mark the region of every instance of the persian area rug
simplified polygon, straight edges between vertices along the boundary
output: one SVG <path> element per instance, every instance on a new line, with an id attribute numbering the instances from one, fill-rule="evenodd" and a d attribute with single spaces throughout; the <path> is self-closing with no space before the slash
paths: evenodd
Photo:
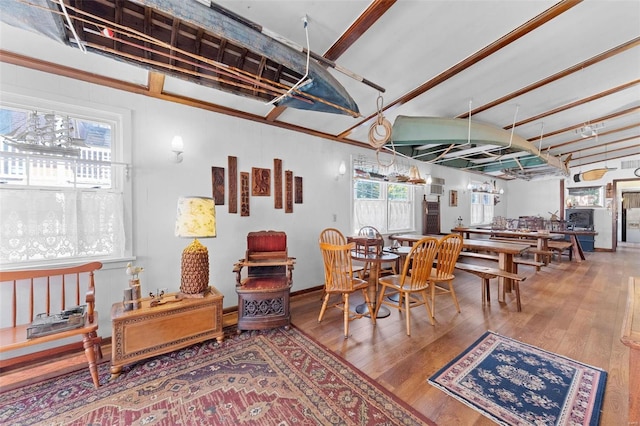
<path id="1" fill-rule="evenodd" d="M 0 393 L 0 424 L 23 425 L 35 424 L 58 425 L 304 425 L 411 425 L 434 424 L 370 379 L 354 367 L 295 328 L 289 330 L 277 329 L 260 332 L 245 332 L 239 336 L 227 334 L 226 340 L 219 344 L 214 340 L 125 367 L 121 376 L 109 382 L 109 364 L 99 365 L 102 386 L 96 390 L 86 369 L 50 380 Z"/>
<path id="2" fill-rule="evenodd" d="M 507 425 L 598 425 L 607 374 L 605 371 L 488 331 L 470 347 L 427 380 L 428 382 L 500 424 Z"/>

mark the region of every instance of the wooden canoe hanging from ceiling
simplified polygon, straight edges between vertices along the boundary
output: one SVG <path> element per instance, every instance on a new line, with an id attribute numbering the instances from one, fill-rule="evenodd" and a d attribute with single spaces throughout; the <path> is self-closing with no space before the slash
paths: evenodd
<path id="1" fill-rule="evenodd" d="M 314 111 L 360 116 L 358 106 L 345 89 L 328 71 L 315 60 L 310 60 L 307 71 L 307 55 L 258 31 L 235 17 L 220 13 L 220 8 L 208 7 L 196 1 L 172 0 L 114 0 L 86 1 L 64 0 L 64 9 L 57 1 L 32 0 L 28 3 L 20 3 L 2 12 L 0 19 L 10 25 L 34 31 L 76 47 L 80 45 L 90 52 L 109 56 L 147 69 L 267 103 L 291 91 L 274 105 Z M 289 91 L 306 73 L 308 77 L 294 90 Z"/>
<path id="2" fill-rule="evenodd" d="M 465 119 L 433 117 L 420 117 L 398 116 L 393 124 L 391 141 L 386 146 L 403 155 L 422 161 L 469 171 L 475 171 L 507 178 L 519 178 L 527 180 L 550 175 L 559 175 L 568 176 L 568 168 L 565 162 L 556 157 L 540 152 L 532 143 L 509 131 L 487 124 Z"/>

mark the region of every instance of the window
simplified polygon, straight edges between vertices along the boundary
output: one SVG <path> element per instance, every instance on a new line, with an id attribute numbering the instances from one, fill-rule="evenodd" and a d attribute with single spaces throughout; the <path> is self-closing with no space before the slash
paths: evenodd
<path id="1" fill-rule="evenodd" d="M 353 179 L 353 230 L 355 234 L 362 226 L 372 226 L 378 229 L 382 234 L 409 231 L 414 231 L 414 186 L 408 184 L 359 179 Z"/>
<path id="2" fill-rule="evenodd" d="M 489 224 L 493 223 L 495 199 L 494 201 L 495 194 L 478 192 L 471 192 L 471 226 L 485 224 Z"/>
<path id="3" fill-rule="evenodd" d="M 0 265 L 16 265 L 85 258 L 115 259 L 125 257 L 124 185 L 127 170 L 122 163 L 112 161 L 117 146 L 122 145 L 119 140 L 121 121 L 115 114 L 93 111 L 82 113 L 80 107 L 68 107 L 75 112 L 66 112 L 63 106 L 55 105 L 55 112 L 40 105 L 38 109 L 24 104 L 0 104 L 0 252 Z"/>
<path id="4" fill-rule="evenodd" d="M 587 207 L 603 207 L 604 191 L 602 186 L 597 186 L 591 187 L 568 188 L 568 195 L 566 201 L 567 206 L 572 207 L 572 206 Z"/>

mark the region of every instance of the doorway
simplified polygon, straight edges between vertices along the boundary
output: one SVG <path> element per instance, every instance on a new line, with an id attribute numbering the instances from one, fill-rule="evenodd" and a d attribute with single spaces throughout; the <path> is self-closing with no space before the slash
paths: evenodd
<path id="1" fill-rule="evenodd" d="M 636 207 L 624 208 L 629 207 L 628 203 L 623 203 L 624 194 L 633 194 L 640 193 L 640 179 L 620 179 L 618 180 L 613 180 L 613 208 L 612 221 L 613 243 L 613 251 L 616 251 L 618 245 L 630 247 L 640 247 L 640 242 L 636 242 L 636 229 L 637 225 L 636 216 L 638 213 Z"/>

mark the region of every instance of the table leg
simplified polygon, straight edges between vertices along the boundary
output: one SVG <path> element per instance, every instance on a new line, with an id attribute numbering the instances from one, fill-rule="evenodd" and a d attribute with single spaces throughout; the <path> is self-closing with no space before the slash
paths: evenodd
<path id="1" fill-rule="evenodd" d="M 504 271 L 514 273 L 513 255 L 506 253 L 499 253 L 499 268 Z M 505 277 L 499 277 L 499 284 L 498 295 L 500 303 L 505 301 L 503 296 L 505 292 L 511 293 L 512 285 L 512 280 Z M 500 291 L 502 287 L 503 291 Z"/>
<path id="2" fill-rule="evenodd" d="M 545 253 L 549 251 L 548 246 L 548 240 L 545 238 L 538 238 L 537 241 L 537 248 L 539 251 L 539 253 L 535 253 L 534 258 L 535 261 L 538 262 L 542 261 L 545 265 L 545 266 L 548 265 L 548 257 L 546 254 L 542 254 L 542 252 L 546 252 Z"/>
<path id="3" fill-rule="evenodd" d="M 368 285 L 367 291 L 374 310 L 376 309 L 377 295 L 378 279 L 381 267 L 381 264 L 378 262 L 371 262 L 370 267 Z M 376 318 L 384 318 L 390 316 L 390 310 L 384 306 L 380 306 Z M 359 314 L 365 314 L 365 316 L 370 316 L 366 302 L 361 304 L 356 307 L 356 312 Z"/>
<path id="4" fill-rule="evenodd" d="M 574 258 L 576 262 L 581 262 L 582 260 L 586 260 L 583 250 L 579 241 L 576 235 L 570 235 L 570 241 L 572 242 L 572 246 L 573 258 Z"/>

